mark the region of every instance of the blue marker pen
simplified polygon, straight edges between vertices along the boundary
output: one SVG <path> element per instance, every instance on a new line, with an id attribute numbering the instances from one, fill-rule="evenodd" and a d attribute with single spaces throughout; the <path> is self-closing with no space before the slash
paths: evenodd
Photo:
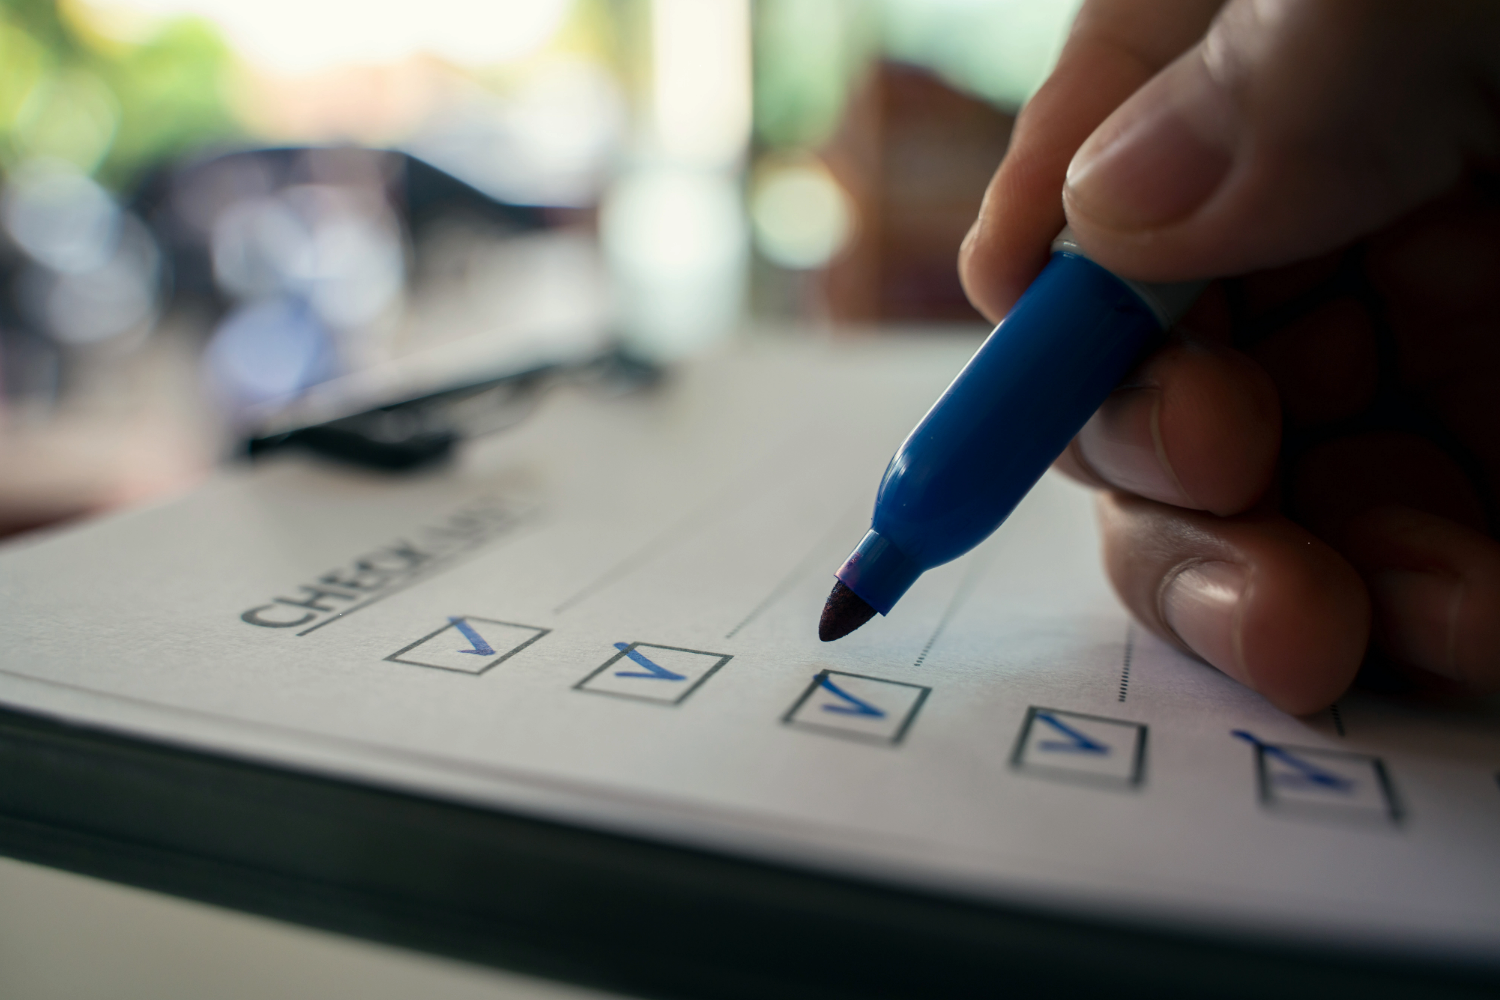
<path id="1" fill-rule="evenodd" d="M 818 634 L 826 642 L 849 634 L 876 614 L 886 614 L 924 571 L 959 557 L 995 531 L 1117 385 L 1147 342 L 1178 319 L 1204 286 L 1202 282 L 1162 285 L 1122 280 L 1086 258 L 1067 229 L 1053 242 L 1050 262 L 906 439 L 889 464 L 879 488 L 870 529 L 836 574 L 838 581 L 824 609 Z"/>

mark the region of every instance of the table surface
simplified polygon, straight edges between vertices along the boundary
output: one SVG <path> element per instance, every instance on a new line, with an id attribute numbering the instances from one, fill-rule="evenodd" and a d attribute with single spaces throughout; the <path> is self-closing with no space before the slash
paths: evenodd
<path id="1" fill-rule="evenodd" d="M 0 858 L 0 995 L 10 1000 L 70 1000 L 107 997 L 111 1000 L 160 1000 L 177 997 L 198 1000 L 293 1000 L 297 998 L 387 1000 L 609 1000 L 609 995 L 360 941 L 63 872 Z"/>

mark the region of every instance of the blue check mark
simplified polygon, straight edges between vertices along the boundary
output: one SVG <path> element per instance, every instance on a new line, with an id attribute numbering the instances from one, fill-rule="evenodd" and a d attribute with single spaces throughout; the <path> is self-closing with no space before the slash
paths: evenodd
<path id="1" fill-rule="evenodd" d="M 1284 785 L 1315 785 L 1328 790 L 1346 793 L 1352 790 L 1354 782 L 1318 767 L 1277 746 L 1264 742 L 1245 730 L 1234 730 L 1231 734 L 1254 745 L 1266 756 L 1272 757 L 1294 770 L 1295 774 L 1274 774 L 1271 781 Z"/>
<path id="2" fill-rule="evenodd" d="M 1040 741 L 1037 745 L 1041 750 L 1090 754 L 1109 755 L 1110 747 L 1093 739 L 1076 729 L 1067 725 L 1050 713 L 1037 712 L 1034 717 L 1069 739 L 1065 741 L 1055 740 Z"/>
<path id="3" fill-rule="evenodd" d="M 632 677 L 676 681 L 686 680 L 685 675 L 676 673 L 655 663 L 630 645 L 622 642 L 615 642 L 614 647 L 639 666 L 643 667 L 644 671 L 615 671 L 615 677 Z"/>
<path id="4" fill-rule="evenodd" d="M 494 655 L 495 651 L 463 617 L 450 616 L 449 620 L 471 645 L 472 648 L 456 650 L 457 652 L 478 655 Z"/>
<path id="5" fill-rule="evenodd" d="M 822 711 L 850 715 L 883 718 L 886 712 L 845 691 L 834 684 L 828 675 L 824 674 L 819 686 L 842 700 L 843 704 L 822 704 Z"/>

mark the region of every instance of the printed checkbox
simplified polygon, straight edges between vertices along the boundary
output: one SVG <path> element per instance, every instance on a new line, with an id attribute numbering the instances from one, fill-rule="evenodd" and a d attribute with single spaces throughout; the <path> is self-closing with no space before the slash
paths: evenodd
<path id="1" fill-rule="evenodd" d="M 888 744 L 898 744 L 909 729 L 931 688 L 919 685 L 836 671 L 825 670 L 816 675 L 809 686 L 782 718 L 785 724 L 835 735 Z"/>
<path id="2" fill-rule="evenodd" d="M 1014 769 L 1052 777 L 1125 787 L 1139 786 L 1143 779 L 1147 726 L 1134 722 L 1040 707 L 1030 707 L 1011 758 Z"/>
<path id="3" fill-rule="evenodd" d="M 1354 752 L 1268 743 L 1243 730 L 1235 730 L 1232 735 L 1254 745 L 1259 797 L 1264 806 L 1275 811 L 1308 816 L 1383 822 L 1400 822 L 1401 814 L 1391 781 L 1383 762 L 1379 758 Z"/>
<path id="4" fill-rule="evenodd" d="M 385 661 L 479 675 L 515 655 L 545 636 L 550 629 L 469 616 L 451 616 L 448 624 L 385 658 Z"/>
<path id="5" fill-rule="evenodd" d="M 674 705 L 682 702 L 731 659 L 732 655 L 640 642 L 630 643 L 618 642 L 614 644 L 617 653 L 573 686 L 578 690 Z"/>

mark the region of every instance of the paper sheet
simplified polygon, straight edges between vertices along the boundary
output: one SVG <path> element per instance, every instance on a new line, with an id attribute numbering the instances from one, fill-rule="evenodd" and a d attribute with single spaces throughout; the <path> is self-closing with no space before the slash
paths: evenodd
<path id="1" fill-rule="evenodd" d="M 522 427 L 473 445 L 455 468 L 402 479 L 290 459 L 229 474 L 189 498 L 0 552 L 0 702 L 189 747 L 614 830 L 968 897 L 1304 942 L 1330 941 L 1500 961 L 1500 722 L 1488 709 L 1443 712 L 1356 695 L 1317 717 L 1294 718 L 1130 625 L 1100 573 L 1089 494 L 1048 476 L 994 537 L 966 558 L 927 574 L 893 612 L 837 644 L 818 643 L 815 624 L 836 567 L 862 533 L 884 461 L 977 343 L 959 339 L 744 348 L 685 368 L 663 391 L 613 400 L 559 392 Z"/>

